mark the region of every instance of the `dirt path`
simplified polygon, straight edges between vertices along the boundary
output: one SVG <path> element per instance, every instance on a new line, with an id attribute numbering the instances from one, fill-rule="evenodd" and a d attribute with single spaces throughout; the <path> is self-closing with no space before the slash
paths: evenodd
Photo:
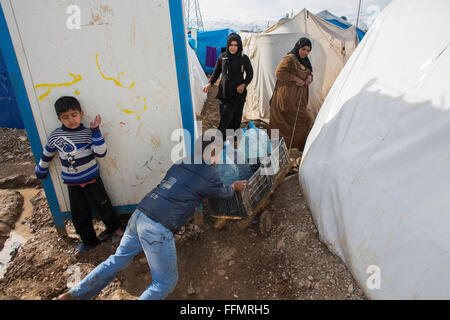
<path id="1" fill-rule="evenodd" d="M 319 240 L 317 231 L 299 185 L 298 176 L 286 180 L 277 190 L 268 209 L 273 219 L 272 233 L 264 238 L 257 232 L 257 224 L 253 224 L 243 231 L 234 223 L 228 223 L 222 230 L 216 230 L 213 225 L 215 221 L 205 210 L 205 223 L 199 227 L 191 221 L 175 236 L 178 256 L 179 281 L 174 291 L 169 295 L 169 299 L 366 299 L 341 259 L 331 253 Z M 25 225 L 33 236 L 18 252 L 8 268 L 4 278 L 0 280 L 0 299 L 51 299 L 65 291 L 77 274 L 82 277 L 116 250 L 118 244 L 109 240 L 90 252 L 78 261 L 69 254 L 78 241 L 71 222 L 67 223 L 68 237 L 62 238 L 56 234 L 43 189 L 30 200 L 34 210 L 31 216 L 25 219 Z M 136 299 L 151 281 L 149 270 L 142 252 L 133 261 L 116 279 L 95 298 L 104 300 L 123 299 Z M 27 149 L 28 140 L 23 141 L 24 131 L 3 131 L 0 140 L 0 154 L 10 153 L 12 158 L 15 154 Z M 214 98 L 217 87 L 213 87 L 202 114 L 203 128 L 217 127 L 218 122 L 218 101 Z M 101 222 L 95 221 L 96 232 L 100 232 L 105 228 Z M 34 162 L 31 155 L 27 150 L 23 162 Z M 1 158 L 0 165 L 14 166 L 10 160 Z M 14 150 L 10 149 L 5 139 L 14 140 Z M 18 179 L 10 188 L 23 188 Z M 123 214 L 122 219 L 125 224 L 129 216 Z"/>

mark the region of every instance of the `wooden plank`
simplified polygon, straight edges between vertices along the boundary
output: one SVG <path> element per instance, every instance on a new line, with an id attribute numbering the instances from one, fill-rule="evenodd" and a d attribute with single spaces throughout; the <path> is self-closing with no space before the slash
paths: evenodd
<path id="1" fill-rule="evenodd" d="M 217 219 L 214 225 L 215 228 L 218 229 L 222 229 L 227 224 L 227 220 L 225 219 Z"/>
<path id="2" fill-rule="evenodd" d="M 240 220 L 244 219 L 242 217 L 230 216 L 226 216 L 211 214 L 211 216 L 217 219 L 234 220 Z"/>

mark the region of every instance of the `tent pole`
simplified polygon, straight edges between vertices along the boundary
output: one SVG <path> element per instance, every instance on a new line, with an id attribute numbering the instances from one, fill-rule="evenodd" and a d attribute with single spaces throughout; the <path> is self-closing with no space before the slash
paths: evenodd
<path id="1" fill-rule="evenodd" d="M 356 28 L 358 28 L 359 18 L 360 14 L 361 0 L 359 0 L 358 11 L 357 15 Z"/>
<path id="2" fill-rule="evenodd" d="M 307 24 L 308 12 L 309 11 L 305 10 L 305 20 L 304 18 L 305 24 L 305 34 L 308 35 L 308 28 Z"/>

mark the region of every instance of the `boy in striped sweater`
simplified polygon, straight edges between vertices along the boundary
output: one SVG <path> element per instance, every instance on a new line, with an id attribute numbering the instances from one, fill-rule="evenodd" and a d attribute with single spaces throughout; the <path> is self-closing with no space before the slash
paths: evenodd
<path id="1" fill-rule="evenodd" d="M 40 179 L 46 178 L 48 174 L 48 166 L 58 150 L 62 171 L 61 176 L 68 189 L 72 219 L 76 232 L 80 235 L 82 242 L 73 252 L 75 256 L 79 256 L 100 243 L 93 226 L 91 209 L 97 210 L 107 229 L 104 234 L 105 238 L 110 235 L 114 234 L 120 237 L 124 234 L 118 217 L 114 211 L 99 174 L 99 168 L 95 157 L 104 157 L 107 151 L 105 141 L 100 131 L 101 116 L 97 115 L 94 121 L 90 123 L 90 128 L 85 128 L 81 122 L 84 114 L 77 98 L 65 96 L 58 99 L 55 103 L 55 110 L 62 125 L 51 133 L 43 151 L 43 155 L 35 169 L 36 176 Z"/>

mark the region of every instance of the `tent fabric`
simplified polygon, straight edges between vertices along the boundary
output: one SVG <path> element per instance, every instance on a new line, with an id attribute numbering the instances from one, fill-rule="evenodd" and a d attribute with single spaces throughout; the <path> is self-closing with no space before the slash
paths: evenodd
<path id="1" fill-rule="evenodd" d="M 450 47 L 449 21 L 450 2 L 446 0 L 427 2 L 416 0 L 398 0 L 390 3 L 381 13 L 336 80 L 319 113 L 307 140 L 300 169 L 300 183 L 323 242 L 346 263 L 368 298 L 375 299 L 450 299 L 450 274 L 447 269 L 450 264 L 450 160 L 448 142 L 450 131 Z M 427 39 L 425 45 L 417 39 Z"/>
<path id="2" fill-rule="evenodd" d="M 19 129 L 24 129 L 24 124 L 22 120 L 21 115 L 12 88 L 10 79 L 6 69 L 6 67 L 1 50 L 0 51 L 0 127 L 3 127 Z"/>
<path id="3" fill-rule="evenodd" d="M 202 111 L 205 102 L 207 98 L 207 94 L 202 91 L 203 87 L 209 82 L 196 55 L 194 51 L 189 44 L 187 45 L 189 68 L 190 80 L 192 100 L 194 110 L 196 115 L 200 115 Z"/>
<path id="4" fill-rule="evenodd" d="M 240 32 L 243 41 L 244 53 L 250 57 L 254 72 L 254 77 L 247 89 L 248 93 L 243 115 L 243 120 L 262 120 L 266 122 L 270 122 L 270 107 L 269 102 L 276 82 L 275 71 L 282 58 L 289 52 L 300 37 L 308 37 L 312 42 L 312 50 L 309 56 L 314 70 L 314 80 L 310 87 L 310 99 L 307 107 L 311 114 L 316 115 L 337 76 L 357 46 L 358 40 L 355 27 L 351 27 L 345 30 L 327 22 L 304 9 L 291 19 L 286 19 L 273 26 L 262 33 L 254 33 Z"/>
<path id="5" fill-rule="evenodd" d="M 234 30 L 226 28 L 228 29 L 223 29 L 208 31 L 203 31 L 197 30 L 197 40 L 193 39 L 190 34 L 188 40 L 190 45 L 194 49 L 201 64 L 205 73 L 208 74 L 212 74 L 216 63 L 217 59 L 221 53 L 222 48 L 226 47 L 226 40 L 229 34 Z M 215 48 L 215 57 L 213 54 Z"/>
<path id="6" fill-rule="evenodd" d="M 347 29 L 353 25 L 340 17 L 334 15 L 328 11 L 324 10 L 320 12 L 315 15 L 335 25 L 344 29 Z M 356 28 L 356 30 L 359 40 L 360 43 L 364 37 L 366 33 L 362 30 L 360 28 Z"/>

